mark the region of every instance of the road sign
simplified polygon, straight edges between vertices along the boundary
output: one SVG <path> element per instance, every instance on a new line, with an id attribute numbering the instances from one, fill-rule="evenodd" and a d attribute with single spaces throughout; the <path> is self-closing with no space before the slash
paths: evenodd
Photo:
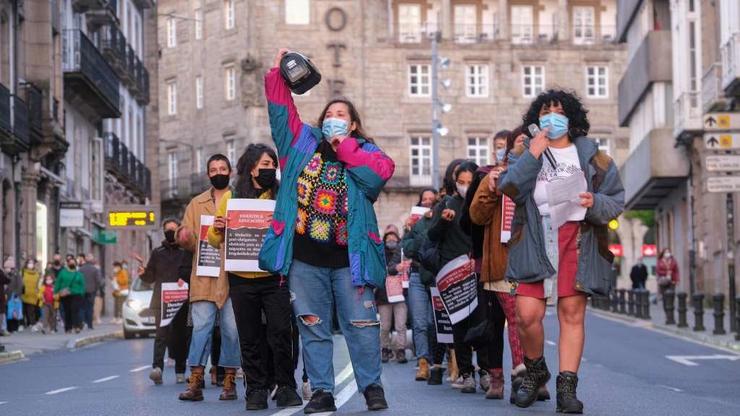
<path id="1" fill-rule="evenodd" d="M 701 355 L 687 356 L 667 355 L 666 358 L 672 361 L 682 364 L 686 366 L 696 366 L 700 365 L 695 361 L 708 360 L 719 360 L 736 361 L 740 360 L 740 355 L 727 355 L 715 354 L 713 355 Z"/>
<path id="2" fill-rule="evenodd" d="M 715 150 L 719 150 L 740 149 L 740 133 L 706 133 L 704 136 L 705 149 Z"/>
<path id="3" fill-rule="evenodd" d="M 704 130 L 709 131 L 715 131 L 735 129 L 740 129 L 740 113 L 709 113 L 704 116 L 703 123 Z"/>
<path id="4" fill-rule="evenodd" d="M 725 193 L 740 192 L 740 176 L 720 176 L 716 177 L 711 177 L 707 178 L 707 191 L 715 193 Z"/>
<path id="5" fill-rule="evenodd" d="M 711 172 L 726 171 L 740 171 L 740 155 L 708 155 L 705 160 L 706 166 L 707 171 Z"/>

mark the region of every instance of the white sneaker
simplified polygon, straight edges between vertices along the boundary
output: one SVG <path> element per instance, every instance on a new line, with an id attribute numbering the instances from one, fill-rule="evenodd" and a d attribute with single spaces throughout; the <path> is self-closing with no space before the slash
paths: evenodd
<path id="1" fill-rule="evenodd" d="M 462 389 L 464 386 L 464 378 L 461 376 L 451 383 L 451 387 L 457 389 Z"/>
<path id="2" fill-rule="evenodd" d="M 306 381 L 308 382 L 303 382 L 302 387 L 302 396 L 304 401 L 308 401 L 311 399 L 312 395 L 312 391 L 311 387 L 310 382 Z"/>
<path id="3" fill-rule="evenodd" d="M 177 373 L 176 376 L 176 384 L 184 384 L 186 381 L 185 374 L 183 373 Z"/>

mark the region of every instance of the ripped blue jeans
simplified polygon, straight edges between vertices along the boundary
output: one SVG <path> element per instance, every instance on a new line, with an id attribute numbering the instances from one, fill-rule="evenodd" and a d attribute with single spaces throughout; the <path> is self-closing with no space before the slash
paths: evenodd
<path id="1" fill-rule="evenodd" d="M 335 382 L 333 363 L 333 347 L 332 328 L 333 310 L 336 303 L 338 321 L 348 347 L 355 377 L 360 393 L 373 384 L 381 384 L 381 370 L 379 324 L 373 291 L 371 287 L 359 288 L 353 286 L 349 268 L 334 269 L 317 267 L 294 260 L 289 273 L 289 287 L 294 297 L 293 308 L 298 320 L 298 325 L 303 349 L 305 366 L 314 391 L 320 389 L 330 392 L 334 392 Z"/>

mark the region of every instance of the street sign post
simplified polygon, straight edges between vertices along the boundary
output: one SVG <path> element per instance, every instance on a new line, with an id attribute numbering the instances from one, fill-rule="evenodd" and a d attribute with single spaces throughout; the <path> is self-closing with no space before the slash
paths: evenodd
<path id="1" fill-rule="evenodd" d="M 740 192 L 740 176 L 719 176 L 715 177 L 708 177 L 706 183 L 708 192 L 717 193 L 725 193 Z"/>
<path id="2" fill-rule="evenodd" d="M 704 133 L 704 144 L 706 149 L 711 150 L 725 150 L 740 149 L 740 133 Z"/>
<path id="3" fill-rule="evenodd" d="M 703 126 L 705 131 L 720 131 L 725 130 L 740 129 L 740 113 L 707 113 L 703 119 Z"/>
<path id="4" fill-rule="evenodd" d="M 725 172 L 740 171 L 740 155 L 708 155 L 705 159 L 705 164 L 707 172 Z"/>

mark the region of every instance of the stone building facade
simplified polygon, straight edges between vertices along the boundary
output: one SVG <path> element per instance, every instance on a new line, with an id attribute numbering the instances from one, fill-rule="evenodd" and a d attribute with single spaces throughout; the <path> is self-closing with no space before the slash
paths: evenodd
<path id="1" fill-rule="evenodd" d="M 262 80 L 280 46 L 308 54 L 321 72 L 324 80 L 308 94 L 294 97 L 304 121 L 315 122 L 328 99 L 341 94 L 357 104 L 366 130 L 396 162 L 396 172 L 376 204 L 380 224 L 402 224 L 421 189 L 431 185 L 431 100 L 430 95 L 431 33 L 440 32 L 439 54 L 451 61 L 448 68 L 440 71 L 440 80 L 450 79 L 449 88 L 441 87 L 440 99 L 453 107 L 441 120 L 450 133 L 440 140 L 439 155 L 441 170 L 454 158 L 471 158 L 487 164 L 491 148 L 491 138 L 496 131 L 515 127 L 534 96 L 544 88 L 559 87 L 576 90 L 589 109 L 593 136 L 619 160 L 626 153 L 627 134 L 617 123 L 616 89 L 625 64 L 625 47 L 615 43 L 616 0 L 571 1 L 563 0 L 486 0 L 466 1 L 444 0 L 333 1 L 325 0 L 166 0 L 160 2 L 160 164 L 163 210 L 174 214 L 181 212 L 190 196 L 206 188 L 205 162 L 211 153 L 221 152 L 236 160 L 249 142 L 271 142 Z"/>

